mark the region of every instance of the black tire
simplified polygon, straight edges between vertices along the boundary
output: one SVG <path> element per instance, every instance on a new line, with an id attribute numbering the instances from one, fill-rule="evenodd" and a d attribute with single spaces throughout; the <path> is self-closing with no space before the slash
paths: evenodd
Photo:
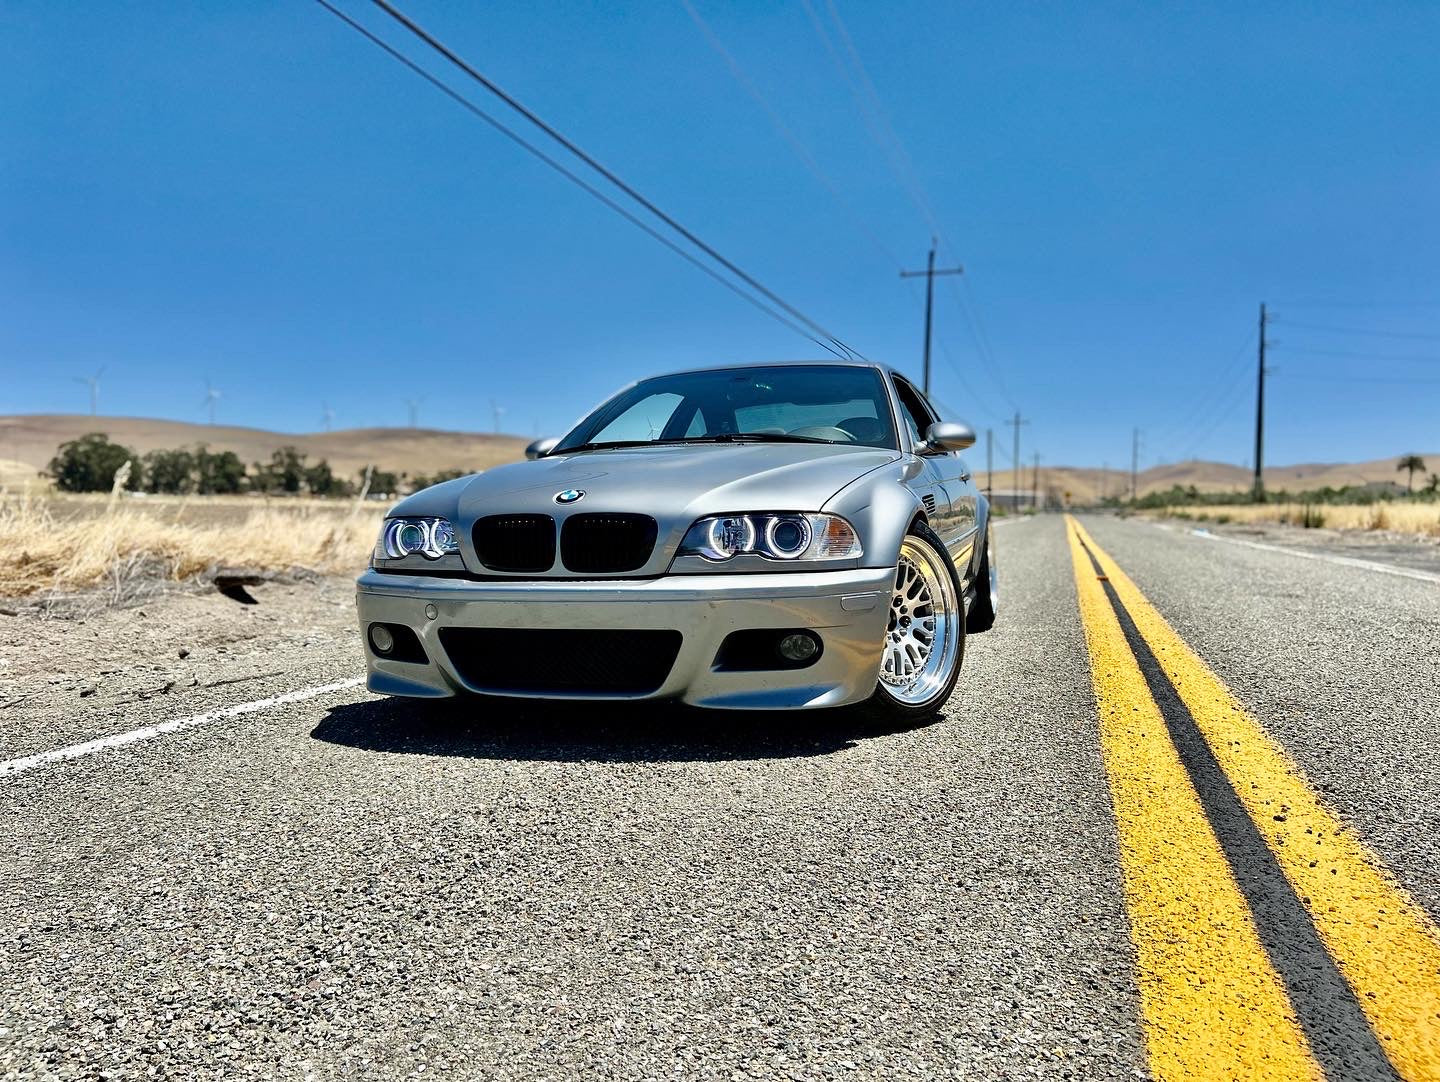
<path id="1" fill-rule="evenodd" d="M 893 689 L 884 677 L 886 661 L 882 661 L 882 676 L 873 695 L 864 706 L 866 712 L 882 721 L 912 720 L 933 716 L 946 704 L 957 683 L 963 662 L 966 630 L 960 580 L 942 540 L 925 523 L 917 522 L 907 534 L 908 547 L 921 554 L 927 547 L 934 559 L 934 570 L 937 575 L 943 573 L 948 579 L 949 604 L 946 625 L 953 637 L 953 661 L 947 674 L 943 672 L 943 664 L 934 677 L 935 688 L 924 691 L 923 698 L 912 701 L 903 693 Z M 901 564 L 897 568 L 897 587 L 905 570 L 906 558 L 902 553 Z M 882 649 L 889 650 L 889 639 L 895 624 L 893 618 Z M 952 649 L 947 642 L 941 650 Z"/>
<path id="2" fill-rule="evenodd" d="M 998 585 L 993 558 L 993 536 L 991 526 L 987 523 L 984 547 L 973 585 L 974 597 L 967 614 L 966 627 L 967 634 L 983 632 L 992 628 L 995 623 L 999 601 L 998 596 Z"/>

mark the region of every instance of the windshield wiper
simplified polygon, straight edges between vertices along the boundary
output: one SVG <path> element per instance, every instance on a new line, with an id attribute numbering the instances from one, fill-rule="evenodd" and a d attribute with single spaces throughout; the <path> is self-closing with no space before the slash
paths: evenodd
<path id="1" fill-rule="evenodd" d="M 801 436 L 782 433 L 768 433 L 742 432 L 740 433 L 727 433 L 683 438 L 666 442 L 687 443 L 729 443 L 752 442 L 780 442 L 834 444 L 841 441 L 829 440 L 816 437 Z"/>
<path id="2" fill-rule="evenodd" d="M 570 447 L 558 447 L 548 454 L 553 455 L 621 448 L 702 443 L 743 443 L 779 442 L 825 444 L 834 444 L 840 441 L 778 433 L 773 434 L 744 432 L 664 439 L 602 441 L 585 443 Z"/>
<path id="3" fill-rule="evenodd" d="M 643 446 L 648 446 L 657 442 L 672 442 L 669 441 L 634 440 L 618 440 L 614 441 L 602 441 L 585 443 L 567 447 L 557 447 L 546 456 L 565 454 L 587 451 Z"/>

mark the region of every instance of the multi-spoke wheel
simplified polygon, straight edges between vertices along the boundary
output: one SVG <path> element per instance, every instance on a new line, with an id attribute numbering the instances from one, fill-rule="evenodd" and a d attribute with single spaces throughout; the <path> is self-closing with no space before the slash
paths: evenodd
<path id="1" fill-rule="evenodd" d="M 917 524 L 902 542 L 882 654 L 879 682 L 872 704 L 894 714 L 909 716 L 931 713 L 945 703 L 956 683 L 963 654 L 965 623 L 957 577 L 938 537 L 923 524 Z"/>

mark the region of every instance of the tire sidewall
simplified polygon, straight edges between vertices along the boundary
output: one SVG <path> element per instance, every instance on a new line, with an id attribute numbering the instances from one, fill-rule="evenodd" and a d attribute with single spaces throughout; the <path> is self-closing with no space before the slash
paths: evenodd
<path id="1" fill-rule="evenodd" d="M 992 595 L 991 578 L 993 571 L 993 527 L 987 522 L 981 558 L 976 571 L 973 589 L 974 598 L 965 620 L 967 633 L 977 633 L 988 630 L 993 626 L 997 615 L 996 598 Z"/>

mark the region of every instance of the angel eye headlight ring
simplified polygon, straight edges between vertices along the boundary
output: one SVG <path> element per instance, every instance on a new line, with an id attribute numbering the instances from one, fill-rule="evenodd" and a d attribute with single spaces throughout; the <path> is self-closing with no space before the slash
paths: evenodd
<path id="1" fill-rule="evenodd" d="M 706 532 L 706 540 L 708 551 L 703 553 L 708 559 L 725 560 L 737 554 L 754 550 L 757 533 L 753 520 L 747 516 L 722 516 L 710 520 Z"/>
<path id="2" fill-rule="evenodd" d="M 762 554 L 785 560 L 798 558 L 805 553 L 811 542 L 812 532 L 808 520 L 800 516 L 773 516 L 766 522 L 764 532 L 765 550 Z"/>
<path id="3" fill-rule="evenodd" d="M 804 563 L 859 558 L 864 552 L 851 523 L 839 516 L 827 513 L 797 512 L 769 512 L 708 516 L 694 522 L 683 538 L 678 552 L 678 556 L 698 556 L 712 563 L 726 563 L 738 556 L 750 556 L 769 561 Z"/>
<path id="4" fill-rule="evenodd" d="M 432 560 L 459 552 L 459 540 L 457 531 L 449 520 L 441 518 L 417 518 L 404 517 L 386 520 L 375 555 L 377 559 L 398 560 L 418 554 Z"/>

